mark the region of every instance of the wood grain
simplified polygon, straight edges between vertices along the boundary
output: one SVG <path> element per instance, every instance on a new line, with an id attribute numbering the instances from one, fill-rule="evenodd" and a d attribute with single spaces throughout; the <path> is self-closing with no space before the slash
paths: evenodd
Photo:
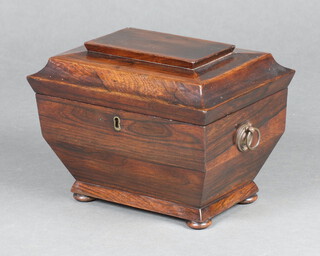
<path id="1" fill-rule="evenodd" d="M 283 90 L 247 107 L 246 108 L 206 126 L 206 175 L 204 183 L 204 188 L 202 196 L 202 205 L 208 203 L 235 188 L 253 180 L 256 176 L 283 133 L 285 128 L 286 106 L 287 90 Z M 240 152 L 235 145 L 235 133 L 238 125 L 250 120 L 254 127 L 260 128 L 261 136 L 260 144 L 255 150 L 247 152 Z"/>
<path id="2" fill-rule="evenodd" d="M 136 194 L 111 188 L 103 187 L 91 184 L 76 181 L 72 187 L 71 192 L 86 195 L 92 197 L 141 209 L 159 213 L 179 218 L 197 222 L 203 222 L 210 219 L 233 206 L 234 205 L 244 200 L 257 192 L 258 189 L 254 182 L 252 182 L 229 193 L 220 199 L 202 208 L 197 208 L 174 203 L 172 202 L 143 195 Z"/>
<path id="3" fill-rule="evenodd" d="M 102 186 L 108 186 L 198 207 L 204 206 L 227 193 L 253 180 L 276 144 L 284 130 L 285 120 L 286 90 L 283 90 L 243 109 L 229 116 L 207 126 L 198 126 L 175 121 L 91 105 L 47 96 L 37 95 L 38 106 L 43 136 L 71 173 L 77 180 Z M 261 130 L 263 138 L 257 150 L 250 152 L 240 152 L 234 143 L 234 135 L 238 125 L 249 120 Z M 120 116 L 122 129 L 119 133 L 113 129 L 113 116 Z"/>
<path id="4" fill-rule="evenodd" d="M 78 180 L 103 186 L 109 186 L 144 194 L 149 194 L 155 197 L 159 197 L 196 206 L 200 204 L 201 195 L 204 172 L 204 131 L 203 127 L 168 120 L 160 118 L 100 107 L 42 95 L 37 95 L 38 108 L 43 136 L 74 177 Z M 113 116 L 120 116 L 122 130 L 118 132 L 113 129 Z"/>
<path id="5" fill-rule="evenodd" d="M 125 57 L 89 52 L 83 48 L 50 58 L 45 68 L 39 72 L 28 77 L 29 82 L 36 93 L 49 95 L 57 97 L 140 113 L 201 125 L 206 125 L 253 103 L 267 96 L 286 88 L 294 75 L 294 71 L 283 67 L 275 62 L 271 54 L 240 50 L 235 51 L 195 69 L 187 69 Z M 148 38 L 140 37 L 147 42 Z M 169 50 L 164 45 L 164 50 Z M 130 41 L 130 37 L 126 38 Z"/>
<path id="6" fill-rule="evenodd" d="M 150 116 L 127 112 L 117 109 L 106 108 L 42 95 L 37 95 L 39 113 L 43 131 L 46 139 L 57 139 L 63 142 L 77 145 L 79 144 L 97 149 L 106 150 L 136 159 L 146 161 L 204 171 L 204 146 L 203 135 L 204 131 L 203 127 Z M 121 120 L 122 128 L 121 132 L 114 131 L 113 116 L 119 116 Z"/>
<path id="7" fill-rule="evenodd" d="M 196 68 L 233 51 L 234 46 L 232 45 L 209 41 L 163 33 L 132 28 L 126 28 L 85 43 L 86 48 L 91 51 L 112 55 L 147 61 L 182 67 L 189 68 Z"/>
<path id="8" fill-rule="evenodd" d="M 250 183 L 236 189 L 226 194 L 220 199 L 214 201 L 207 206 L 203 207 L 201 210 L 201 217 L 199 221 L 203 221 L 213 217 L 219 214 L 228 209 L 237 203 L 242 201 L 258 192 L 258 188 L 254 182 L 250 182 Z"/>
<path id="9" fill-rule="evenodd" d="M 135 29 L 125 29 L 104 37 L 89 41 L 82 47 L 52 57 L 41 71 L 28 77 L 29 82 L 36 94 L 42 133 L 45 139 L 76 180 L 72 189 L 76 199 L 84 201 L 97 198 L 190 220 L 189 225 L 195 228 L 209 227 L 211 218 L 239 202 L 252 202 L 248 198 L 256 194 L 258 189 L 253 181 L 285 130 L 287 88 L 294 74 L 293 70 L 280 66 L 269 53 L 236 49 L 231 45 Z M 238 127 L 248 121 L 261 132 L 260 144 L 254 151 L 240 152 L 235 144 L 235 137 Z M 121 131 L 114 130 L 114 116 L 120 117 Z"/>

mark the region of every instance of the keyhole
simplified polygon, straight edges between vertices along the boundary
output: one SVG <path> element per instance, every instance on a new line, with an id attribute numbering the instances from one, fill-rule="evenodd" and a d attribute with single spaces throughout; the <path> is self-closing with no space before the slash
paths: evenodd
<path id="1" fill-rule="evenodd" d="M 120 121 L 120 117 L 116 116 L 113 118 L 114 126 L 115 131 L 120 131 L 121 129 Z"/>

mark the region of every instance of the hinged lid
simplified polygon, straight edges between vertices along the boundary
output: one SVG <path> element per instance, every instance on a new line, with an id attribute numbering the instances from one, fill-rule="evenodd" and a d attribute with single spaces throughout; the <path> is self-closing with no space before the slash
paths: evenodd
<path id="1" fill-rule="evenodd" d="M 271 54 L 237 49 L 232 45 L 137 29 L 127 28 L 97 39 L 85 43 L 85 47 L 81 47 L 50 58 L 46 67 L 37 73 L 28 77 L 29 82 L 36 93 L 43 94 L 98 105 L 156 116 L 201 125 L 205 125 L 225 116 L 261 99 L 286 88 L 292 79 L 294 71 L 283 67 L 276 63 Z"/>
<path id="2" fill-rule="evenodd" d="M 192 68 L 198 67 L 225 55 L 233 51 L 234 47 L 233 45 L 179 36 L 162 33 L 131 28 L 127 28 L 85 43 L 86 48 L 90 51 L 140 60 L 170 65 L 179 67 Z"/>

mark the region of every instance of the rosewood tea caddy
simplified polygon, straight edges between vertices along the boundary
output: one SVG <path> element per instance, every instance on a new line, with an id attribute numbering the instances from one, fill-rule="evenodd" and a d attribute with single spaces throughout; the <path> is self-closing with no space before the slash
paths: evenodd
<path id="1" fill-rule="evenodd" d="M 247 204 L 256 201 L 258 189 L 253 181 L 284 131 L 285 127 L 287 88 L 295 72 L 277 64 L 271 54 L 267 53 L 236 49 L 233 45 L 131 28 L 127 28 L 88 42 L 81 47 L 50 58 L 47 65 L 38 73 L 28 76 L 28 80 L 36 94 L 42 135 L 76 180 L 71 189 L 76 200 L 85 202 L 100 199 L 185 219 L 190 228 L 201 229 L 209 226 L 213 217 L 238 203 Z"/>

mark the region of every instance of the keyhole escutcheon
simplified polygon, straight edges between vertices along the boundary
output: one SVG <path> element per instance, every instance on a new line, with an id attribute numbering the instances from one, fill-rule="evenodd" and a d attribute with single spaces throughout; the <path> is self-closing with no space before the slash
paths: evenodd
<path id="1" fill-rule="evenodd" d="M 121 121 L 119 116 L 115 116 L 113 117 L 114 129 L 116 131 L 120 131 L 121 129 Z"/>

